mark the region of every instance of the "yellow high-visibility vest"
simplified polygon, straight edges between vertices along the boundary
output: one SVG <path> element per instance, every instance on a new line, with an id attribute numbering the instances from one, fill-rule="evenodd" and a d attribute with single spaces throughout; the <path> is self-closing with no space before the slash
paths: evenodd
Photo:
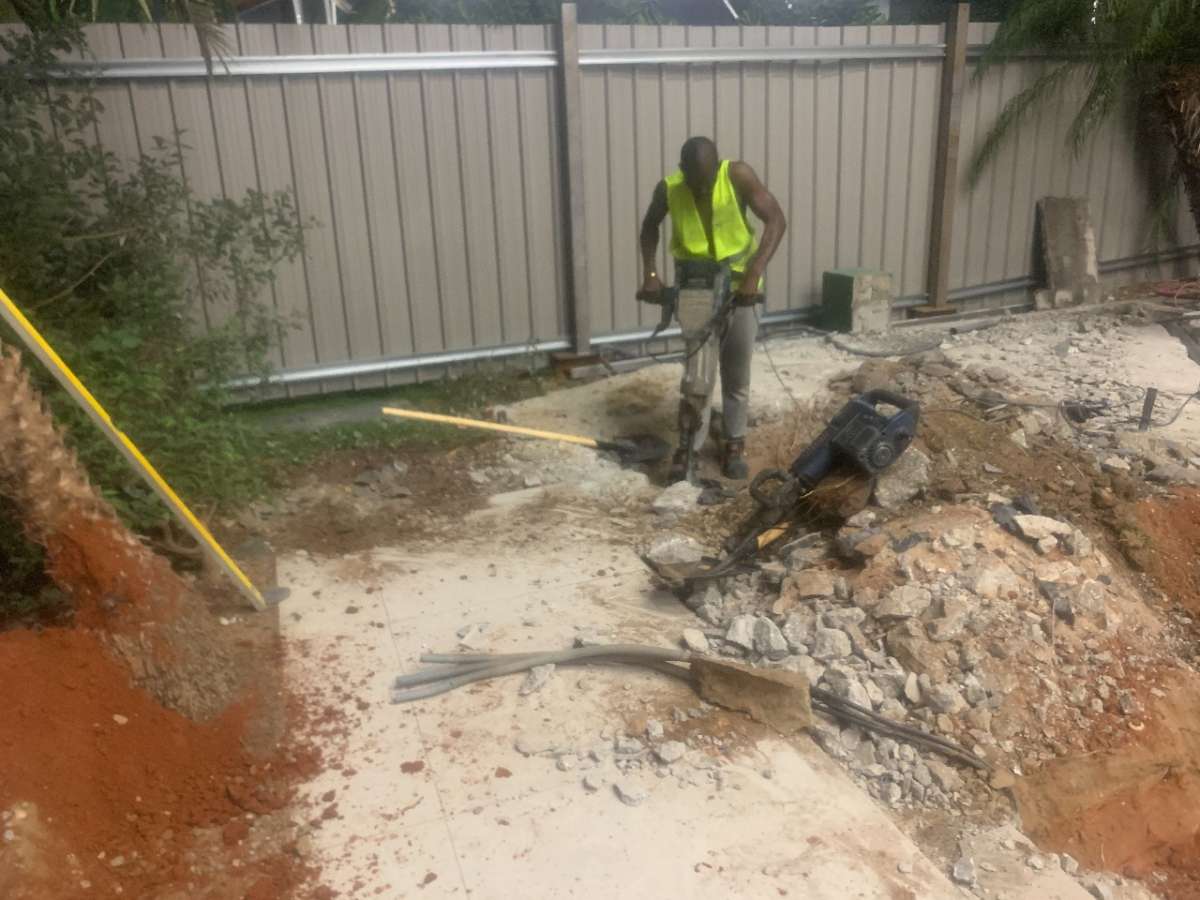
<path id="1" fill-rule="evenodd" d="M 665 178 L 668 209 L 672 224 L 671 252 L 676 259 L 695 260 L 729 261 L 733 272 L 740 274 L 758 246 L 753 228 L 748 223 L 739 203 L 736 191 L 729 177 L 730 160 L 722 160 L 712 192 L 712 230 L 711 239 L 705 228 L 691 191 L 687 185 L 682 171 L 678 170 Z"/>

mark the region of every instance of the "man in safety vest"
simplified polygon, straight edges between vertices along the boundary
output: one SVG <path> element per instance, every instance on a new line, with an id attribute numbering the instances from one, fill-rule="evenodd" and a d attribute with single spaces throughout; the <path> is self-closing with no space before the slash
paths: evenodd
<path id="1" fill-rule="evenodd" d="M 778 202 L 746 162 L 722 160 L 712 139 L 693 136 L 682 145 L 679 169 L 658 183 L 641 226 L 640 239 L 643 262 L 642 295 L 656 295 L 664 288 L 655 263 L 661 222 L 669 213 L 672 221 L 671 252 L 677 263 L 688 260 L 729 261 L 737 303 L 721 340 L 719 360 L 725 441 L 722 454 L 722 472 L 727 477 L 741 480 L 748 476 L 744 442 L 747 425 L 751 359 L 758 323 L 753 304 L 759 299 L 762 277 L 786 230 L 785 216 Z M 747 205 L 763 223 L 763 234 L 758 242 L 745 212 Z M 672 469 L 672 479 L 679 479 L 683 452 L 679 451 Z M 701 445 L 707 436 L 699 433 L 697 440 Z"/>

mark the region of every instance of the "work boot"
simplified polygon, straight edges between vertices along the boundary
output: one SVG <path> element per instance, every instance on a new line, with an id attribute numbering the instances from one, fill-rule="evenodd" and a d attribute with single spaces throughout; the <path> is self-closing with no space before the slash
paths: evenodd
<path id="1" fill-rule="evenodd" d="M 674 484 L 687 478 L 687 449 L 682 447 L 676 450 L 673 456 L 668 472 L 668 484 Z"/>
<path id="2" fill-rule="evenodd" d="M 745 447 L 744 440 L 739 439 L 727 441 L 724 446 L 722 461 L 722 473 L 727 478 L 735 480 L 744 480 L 748 478 L 749 472 L 748 464 L 745 459 Z"/>

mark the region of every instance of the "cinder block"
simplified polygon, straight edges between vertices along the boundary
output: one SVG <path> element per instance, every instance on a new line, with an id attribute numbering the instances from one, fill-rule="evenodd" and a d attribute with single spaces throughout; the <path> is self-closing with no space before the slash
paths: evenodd
<path id="1" fill-rule="evenodd" d="M 894 292 L 892 276 L 887 273 L 864 269 L 841 269 L 824 272 L 823 280 L 821 323 L 827 330 L 847 332 L 887 331 L 890 324 L 890 313 Z"/>

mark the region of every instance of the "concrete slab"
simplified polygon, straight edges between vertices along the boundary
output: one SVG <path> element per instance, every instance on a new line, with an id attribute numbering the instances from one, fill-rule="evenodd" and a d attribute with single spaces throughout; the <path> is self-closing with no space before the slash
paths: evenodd
<path id="1" fill-rule="evenodd" d="M 336 705 L 349 715 L 321 739 L 329 761 L 337 764 L 305 786 L 313 849 L 330 886 L 348 896 L 379 896 L 574 897 L 671 895 L 698 898 L 777 896 L 782 891 L 815 898 L 953 897 L 960 894 L 876 804 L 809 741 L 764 738 L 717 762 L 698 750 L 669 768 L 648 765 L 623 773 L 608 759 L 596 764 L 588 755 L 637 718 L 699 704 L 687 685 L 651 672 L 593 667 L 557 671 L 540 693 L 518 696 L 519 676 L 399 707 L 387 703 L 387 683 L 426 649 L 453 650 L 463 623 L 487 621 L 490 626 L 471 638 L 495 652 L 568 645 L 583 623 L 621 639 L 672 645 L 692 618 L 672 597 L 652 588 L 630 549 L 549 539 L 540 559 L 506 560 L 498 541 L 451 548 L 426 556 L 384 550 L 331 561 L 298 554 L 280 560 L 281 580 L 293 590 L 283 617 L 290 681 L 313 701 Z M 612 788 L 618 778 L 646 797 L 637 807 L 623 804 Z M 548 749 L 525 756 L 514 747 L 521 736 Z M 593 793 L 581 783 L 589 772 L 601 783 Z"/>

